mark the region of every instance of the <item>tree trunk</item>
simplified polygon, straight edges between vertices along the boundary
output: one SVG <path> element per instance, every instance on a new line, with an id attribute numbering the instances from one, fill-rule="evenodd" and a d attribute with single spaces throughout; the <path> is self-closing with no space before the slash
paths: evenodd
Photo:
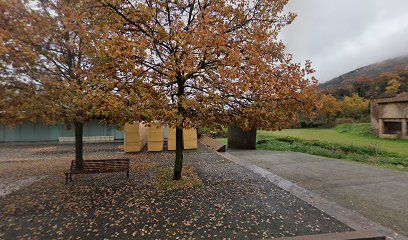
<path id="1" fill-rule="evenodd" d="M 75 158 L 76 168 L 81 169 L 83 168 L 83 123 L 79 122 L 76 122 L 75 125 Z"/>
<path id="2" fill-rule="evenodd" d="M 183 159 L 183 151 L 184 147 L 183 140 L 183 128 L 181 127 L 177 127 L 176 130 L 176 157 L 175 161 L 174 174 L 173 179 L 176 180 L 177 180 L 181 179 Z"/>
<path id="3" fill-rule="evenodd" d="M 173 180 L 177 180 L 181 179 L 182 174 L 183 154 L 184 147 L 183 134 L 183 129 L 185 117 L 186 112 L 183 106 L 182 100 L 185 95 L 184 90 L 184 86 L 185 80 L 180 73 L 176 76 L 178 87 L 177 95 L 178 99 L 177 106 L 178 110 L 178 114 L 181 118 L 181 123 L 178 123 L 176 127 L 176 155 Z"/>

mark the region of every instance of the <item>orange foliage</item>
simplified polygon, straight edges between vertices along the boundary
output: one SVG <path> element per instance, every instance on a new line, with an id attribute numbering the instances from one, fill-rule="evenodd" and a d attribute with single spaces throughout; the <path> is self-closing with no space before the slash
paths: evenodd
<path id="1" fill-rule="evenodd" d="M 355 119 L 359 119 L 365 116 L 369 111 L 369 100 L 366 100 L 363 98 L 354 93 L 351 97 L 345 97 L 341 104 L 342 111 L 342 115 L 345 117 Z"/>
<path id="2" fill-rule="evenodd" d="M 26 5 L 24 0 L 7 0 L 0 2 L 0 63 L 9 85 L 24 84 L 33 91 L 18 110 L 31 120 L 40 120 L 48 123 L 63 122 L 69 125 L 82 123 L 97 115 L 124 123 L 129 121 L 164 122 L 180 130 L 184 127 L 219 127 L 234 123 L 245 129 L 256 127 L 273 130 L 280 129 L 299 119 L 299 115 L 311 117 L 317 103 L 316 83 L 310 61 L 304 64 L 292 63 L 292 57 L 284 52 L 285 46 L 277 37 L 281 29 L 293 21 L 296 14 L 281 12 L 289 0 L 241 0 L 233 1 L 215 0 L 209 1 L 171 0 L 145 1 L 98 0 L 45 0 Z M 181 176 L 182 144 L 178 144 L 176 153 L 177 179 Z M 182 134 L 178 134 L 177 141 L 181 139 Z"/>
<path id="3" fill-rule="evenodd" d="M 394 95 L 398 93 L 400 89 L 401 84 L 399 80 L 395 79 L 391 79 L 388 83 L 386 89 L 386 93 L 392 95 Z"/>
<path id="4" fill-rule="evenodd" d="M 7 98 L 15 100 L 13 104 L 8 104 L 7 114 L 1 118 L 6 122 L 13 122 L 16 115 L 23 119 L 48 123 L 63 123 L 70 125 L 76 122 L 83 123 L 98 113 L 102 98 L 112 90 L 95 67 L 97 31 L 91 23 L 89 19 L 97 14 L 89 6 L 87 1 L 38 1 L 27 4 L 21 0 L 8 0 L 0 2 L 0 66 L 2 70 L 2 80 L 8 91 Z"/>
<path id="5" fill-rule="evenodd" d="M 319 110 L 319 114 L 321 117 L 326 119 L 326 123 L 328 126 L 332 118 L 334 118 L 341 110 L 341 106 L 337 99 L 331 95 L 326 95 L 324 94 L 320 96 L 320 100 L 319 101 L 321 106 L 320 106 Z"/>
<path id="6" fill-rule="evenodd" d="M 103 46 L 100 50 L 101 68 L 118 86 L 117 101 L 122 103 L 115 115 L 126 121 L 135 120 L 149 121 L 158 120 L 179 127 L 215 127 L 224 126 L 234 122 L 246 129 L 259 126 L 265 129 L 280 129 L 297 119 L 300 112 L 307 116 L 311 115 L 316 102 L 316 80 L 310 75 L 314 72 L 308 61 L 303 68 L 300 64 L 292 62 L 291 56 L 284 53 L 284 45 L 277 37 L 280 30 L 294 19 L 295 15 L 291 13 L 286 15 L 281 12 L 287 0 L 263 1 L 248 1 L 241 0 L 232 2 L 223 0 L 205 1 L 179 1 L 131 2 L 99 0 L 109 11 L 105 14 L 109 21 L 109 31 L 103 31 Z"/>
<path id="7" fill-rule="evenodd" d="M 286 0 L 264 1 L 209 1 L 197 2 L 186 1 L 126 2 L 113 0 L 85 1 L 39 1 L 34 4 L 26 4 L 21 0 L 7 0 L 0 3 L 1 15 L 0 64 L 5 73 L 4 78 L 10 89 L 18 84 L 26 85 L 20 89 L 30 89 L 30 93 L 17 111 L 25 115 L 26 119 L 51 123 L 64 123 L 69 125 L 78 122 L 84 122 L 97 115 L 123 122 L 136 120 L 148 122 L 158 120 L 179 127 L 199 126 L 216 127 L 234 122 L 246 129 L 259 126 L 265 129 L 279 129 L 298 119 L 298 112 L 310 117 L 316 102 L 316 80 L 312 77 L 313 69 L 308 61 L 304 67 L 292 61 L 291 56 L 284 53 L 284 44 L 276 37 L 282 28 L 293 21 L 295 14 L 282 14 Z"/>

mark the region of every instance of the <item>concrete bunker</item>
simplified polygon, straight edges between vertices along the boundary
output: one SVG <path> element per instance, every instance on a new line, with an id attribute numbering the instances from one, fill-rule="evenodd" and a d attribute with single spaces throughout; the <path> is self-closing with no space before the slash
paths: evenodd
<path id="1" fill-rule="evenodd" d="M 373 130 L 380 138 L 395 139 L 408 139 L 408 93 L 403 93 L 393 97 L 389 98 L 371 99 L 371 126 Z"/>

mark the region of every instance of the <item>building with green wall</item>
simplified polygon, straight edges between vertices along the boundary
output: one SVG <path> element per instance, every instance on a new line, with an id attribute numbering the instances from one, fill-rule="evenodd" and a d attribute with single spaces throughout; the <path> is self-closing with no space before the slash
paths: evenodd
<path id="1" fill-rule="evenodd" d="M 26 122 L 13 128 L 2 125 L 0 125 L 0 142 L 31 142 L 54 141 L 58 141 L 60 137 L 74 137 L 74 128 L 68 129 L 64 126 L 60 125 L 47 125 L 39 123 L 34 123 Z M 115 140 L 123 140 L 124 137 L 123 130 L 118 129 L 114 126 L 110 126 L 102 123 L 98 120 L 93 120 L 84 124 L 83 132 L 84 131 L 83 137 L 102 136 L 113 136 Z"/>

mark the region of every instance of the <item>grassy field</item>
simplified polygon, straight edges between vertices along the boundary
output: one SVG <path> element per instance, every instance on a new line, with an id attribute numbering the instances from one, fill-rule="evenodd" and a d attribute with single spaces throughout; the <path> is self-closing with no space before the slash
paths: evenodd
<path id="1" fill-rule="evenodd" d="M 300 152 L 340 159 L 344 159 L 405 170 L 408 170 L 408 140 L 392 140 L 380 139 L 371 133 L 370 126 L 367 122 L 360 124 L 343 124 L 331 129 L 290 129 L 279 131 L 258 131 L 257 136 L 257 149 L 280 151 L 293 151 Z M 227 139 L 219 139 L 225 143 Z"/>
<path id="2" fill-rule="evenodd" d="M 307 140 L 316 140 L 324 142 L 333 143 L 344 145 L 351 145 L 359 147 L 366 147 L 377 148 L 380 150 L 394 153 L 406 156 L 408 156 L 408 140 L 393 140 L 381 139 L 372 134 L 371 132 L 369 123 L 362 123 L 358 124 L 343 124 L 331 129 L 290 129 L 272 132 L 266 131 L 258 131 L 258 137 L 262 138 L 270 136 L 292 137 Z"/>

